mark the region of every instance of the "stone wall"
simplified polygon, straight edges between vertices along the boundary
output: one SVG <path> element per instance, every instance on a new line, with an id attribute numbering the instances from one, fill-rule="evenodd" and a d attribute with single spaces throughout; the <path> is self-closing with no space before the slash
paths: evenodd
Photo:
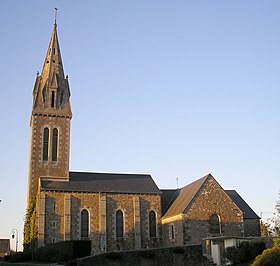
<path id="1" fill-rule="evenodd" d="M 253 237 L 259 236 L 260 238 L 261 234 L 260 225 L 260 220 L 258 219 L 244 219 L 244 236 L 246 237 L 255 236 Z"/>
<path id="2" fill-rule="evenodd" d="M 163 246 L 166 247 L 180 246 L 184 244 L 184 238 L 183 225 L 183 221 L 180 214 L 180 216 L 174 217 L 174 218 L 169 220 L 169 221 L 162 224 L 162 238 Z"/>
<path id="3" fill-rule="evenodd" d="M 210 179 L 200 190 L 189 205 L 185 211 L 184 214 L 163 219 L 163 237 L 165 246 L 196 244 L 202 244 L 202 239 L 211 236 L 225 235 L 234 236 L 244 236 L 243 214 L 240 209 L 236 206 L 230 198 L 220 186 L 215 179 Z M 213 214 L 217 214 L 220 220 L 221 225 L 219 234 L 212 234 L 210 231 L 210 216 Z M 175 232 L 175 240 L 170 239 L 170 227 L 174 224 Z"/>
<path id="4" fill-rule="evenodd" d="M 86 209 L 89 214 L 89 239 L 92 240 L 92 254 L 97 254 L 104 251 L 131 250 L 143 248 L 152 248 L 161 246 L 161 231 L 160 220 L 161 216 L 160 199 L 160 195 L 124 194 L 112 193 L 108 194 L 104 193 L 78 193 L 56 192 L 41 192 L 39 197 L 44 204 L 39 204 L 40 208 L 38 211 L 38 222 L 40 222 L 40 228 L 44 228 L 44 232 L 41 232 L 40 238 L 43 244 L 40 246 L 59 241 L 68 240 L 77 240 L 81 239 L 81 216 L 81 210 Z M 122 210 L 124 217 L 124 236 L 120 238 L 116 238 L 116 228 L 115 215 L 117 210 Z M 150 209 L 156 213 L 157 225 L 157 238 L 149 238 L 149 221 L 148 217 Z"/>
<path id="5" fill-rule="evenodd" d="M 89 266 L 93 265 L 100 266 L 114 265 L 117 266 L 121 265 L 144 266 L 152 266 L 156 265 L 163 266 L 177 265 L 179 266 L 184 265 L 193 266 L 208 265 L 203 256 L 202 251 L 202 245 L 194 245 L 192 246 L 185 246 L 170 248 L 152 249 L 146 250 L 105 253 L 95 256 L 87 257 L 82 259 L 78 259 L 78 266 Z"/>
<path id="6" fill-rule="evenodd" d="M 38 189 L 39 178 L 42 176 L 68 179 L 69 175 L 69 160 L 70 138 L 70 118 L 54 116 L 32 115 L 31 120 L 30 154 L 29 160 L 28 179 L 28 201 L 35 197 Z M 43 152 L 42 153 L 43 145 L 43 132 L 45 127 L 49 127 L 49 161 L 44 162 L 42 158 Z M 58 128 L 58 153 L 57 162 L 53 163 L 51 159 L 52 147 L 52 136 L 51 138 L 53 128 Z"/>

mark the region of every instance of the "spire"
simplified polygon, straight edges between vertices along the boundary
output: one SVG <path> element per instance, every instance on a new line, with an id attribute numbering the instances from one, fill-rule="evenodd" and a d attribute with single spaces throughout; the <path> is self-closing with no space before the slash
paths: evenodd
<path id="1" fill-rule="evenodd" d="M 51 111 L 51 113 L 59 109 L 63 109 L 67 106 L 69 106 L 68 111 L 71 113 L 69 100 L 70 96 L 70 90 L 67 76 L 65 79 L 64 73 L 61 55 L 58 39 L 57 30 L 56 17 L 55 13 L 55 21 L 53 31 L 44 62 L 41 75 L 37 75 L 33 93 L 33 110 L 42 112 Z"/>
<path id="2" fill-rule="evenodd" d="M 61 56 L 58 39 L 57 32 L 57 25 L 55 21 L 54 26 L 54 28 L 52 34 L 48 49 L 44 63 L 42 71 L 42 75 L 41 75 L 43 82 L 49 79 L 51 79 L 54 74 L 58 74 L 61 78 L 64 78 L 64 74 Z"/>

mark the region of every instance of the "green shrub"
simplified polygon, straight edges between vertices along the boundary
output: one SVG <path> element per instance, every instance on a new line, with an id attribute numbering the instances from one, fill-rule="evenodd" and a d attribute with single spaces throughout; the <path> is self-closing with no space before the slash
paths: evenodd
<path id="1" fill-rule="evenodd" d="M 181 254 L 185 253 L 185 251 L 184 247 L 178 246 L 172 248 L 172 252 L 176 254 Z"/>
<path id="2" fill-rule="evenodd" d="M 280 247 L 277 246 L 272 248 L 264 250 L 262 254 L 256 257 L 255 261 L 252 264 L 252 266 L 279 266 L 280 264 Z"/>
<path id="3" fill-rule="evenodd" d="M 139 251 L 140 256 L 147 259 L 154 259 L 155 255 L 154 251 L 150 250 L 143 250 Z"/>
<path id="4" fill-rule="evenodd" d="M 118 252 L 109 252 L 111 253 L 106 253 L 106 258 L 113 260 L 117 260 L 122 259 L 122 253 Z"/>
<path id="5" fill-rule="evenodd" d="M 50 246 L 46 247 L 37 249 L 34 255 L 34 259 L 35 261 L 46 262 L 61 262 L 66 261 L 63 257 L 63 253 L 62 253 L 54 247 L 53 246 Z"/>
<path id="6" fill-rule="evenodd" d="M 27 261 L 31 261 L 32 257 L 31 251 L 27 250 L 23 252 L 19 252 L 11 254 L 10 259 L 9 257 L 9 262 L 12 263 L 23 262 Z"/>
<path id="7" fill-rule="evenodd" d="M 225 256 L 233 265 L 237 265 L 243 263 L 245 260 L 246 262 L 246 253 L 245 249 L 244 249 L 237 247 L 232 246 L 227 248 L 226 247 Z"/>
<path id="8" fill-rule="evenodd" d="M 66 262 L 76 258 L 80 258 L 82 257 L 89 256 L 91 253 L 91 242 L 88 240 L 72 240 L 70 241 L 63 241 L 48 245 L 48 246 L 37 249 L 34 254 L 34 259 L 35 261 L 44 262 Z"/>
<path id="9" fill-rule="evenodd" d="M 273 238 L 274 247 L 275 246 L 280 246 L 280 238 Z"/>
<path id="10" fill-rule="evenodd" d="M 257 255 L 261 254 L 266 247 L 264 242 L 262 241 L 242 241 L 238 247 L 228 247 L 225 252 L 225 256 L 233 265 L 237 265 L 246 262 L 253 260 Z"/>

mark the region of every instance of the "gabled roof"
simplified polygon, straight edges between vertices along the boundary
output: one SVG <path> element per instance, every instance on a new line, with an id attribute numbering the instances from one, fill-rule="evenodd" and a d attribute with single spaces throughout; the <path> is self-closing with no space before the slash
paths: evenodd
<path id="1" fill-rule="evenodd" d="M 9 255 L 10 253 L 10 240 L 8 239 L 0 239 L 0 254 L 2 254 Z"/>
<path id="2" fill-rule="evenodd" d="M 243 217 L 246 219 L 260 219 L 260 218 L 250 207 L 243 199 L 235 190 L 225 190 L 225 191 L 227 194 L 233 201 L 243 213 Z"/>
<path id="3" fill-rule="evenodd" d="M 70 172 L 70 181 L 57 181 L 45 179 L 41 176 L 41 190 L 45 191 L 49 190 L 54 191 L 84 192 L 93 192 L 97 193 L 101 192 L 124 193 L 138 193 L 159 194 L 161 193 L 159 189 L 150 175 L 146 174 L 126 174 L 110 173 L 76 172 Z"/>
<path id="4" fill-rule="evenodd" d="M 206 181 L 207 179 L 212 178 L 213 178 L 211 174 L 209 174 L 205 176 L 180 189 L 178 194 L 176 198 L 164 215 L 163 218 L 167 218 L 168 217 L 177 215 L 184 212 L 184 211 L 189 205 L 199 190 Z"/>

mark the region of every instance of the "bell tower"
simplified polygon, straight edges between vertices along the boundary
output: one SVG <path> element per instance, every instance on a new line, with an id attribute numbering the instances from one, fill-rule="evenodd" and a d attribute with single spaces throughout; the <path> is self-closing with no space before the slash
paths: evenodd
<path id="1" fill-rule="evenodd" d="M 30 124 L 30 151 L 28 177 L 28 205 L 31 199 L 35 197 L 38 191 L 38 186 L 39 178 L 42 177 L 54 180 L 69 180 L 69 163 L 70 141 L 70 124 L 72 116 L 70 101 L 70 90 L 67 75 L 65 79 L 57 33 L 57 25 L 55 21 L 51 38 L 43 66 L 41 74 L 37 73 L 36 79 L 33 92 L 33 100 Z"/>

